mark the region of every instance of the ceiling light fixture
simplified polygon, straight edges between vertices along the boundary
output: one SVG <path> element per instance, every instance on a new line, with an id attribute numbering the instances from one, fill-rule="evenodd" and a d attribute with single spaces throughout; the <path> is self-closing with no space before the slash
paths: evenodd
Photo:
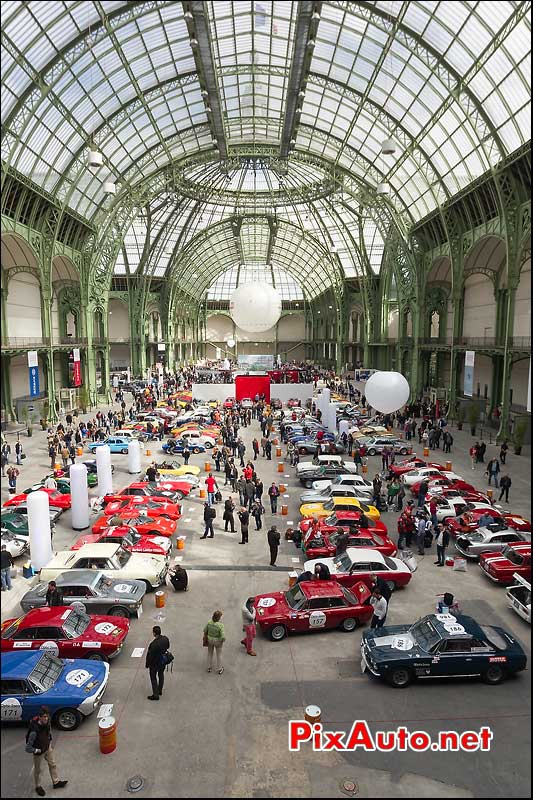
<path id="1" fill-rule="evenodd" d="M 396 149 L 396 144 L 392 138 L 385 138 L 381 144 L 381 153 L 385 155 L 390 155 L 395 153 Z"/>
<path id="2" fill-rule="evenodd" d="M 389 194 L 390 190 L 390 188 L 389 184 L 384 182 L 385 183 L 379 183 L 377 186 L 376 191 L 377 195 L 385 195 Z"/>
<path id="3" fill-rule="evenodd" d="M 193 15 L 191 11 L 186 11 L 184 14 L 184 19 L 188 20 L 192 20 L 193 19 Z"/>
<path id="4" fill-rule="evenodd" d="M 103 166 L 103 155 L 100 151 L 96 150 L 90 149 L 88 154 L 87 165 L 92 168 L 97 168 Z"/>
<path id="5" fill-rule="evenodd" d="M 314 39 L 310 39 L 307 43 L 307 48 L 309 49 L 313 49 L 316 43 Z"/>
<path id="6" fill-rule="evenodd" d="M 299 91 L 298 96 L 301 100 L 302 99 L 305 97 L 305 92 L 303 89 Z"/>
<path id="7" fill-rule="evenodd" d="M 198 41 L 196 38 L 192 38 L 188 41 L 190 41 L 190 45 L 194 50 L 197 46 L 198 48 Z"/>
<path id="8" fill-rule="evenodd" d="M 105 194 L 114 195 L 116 194 L 116 185 L 113 181 L 107 181 L 103 183 L 103 190 Z"/>
<path id="9" fill-rule="evenodd" d="M 202 89 L 204 90 L 201 90 L 201 96 L 204 98 L 208 97 L 208 91 L 206 89 Z"/>
<path id="10" fill-rule="evenodd" d="M 321 19 L 321 15 L 320 12 L 316 11 L 314 11 L 312 15 L 312 19 L 316 21 Z"/>

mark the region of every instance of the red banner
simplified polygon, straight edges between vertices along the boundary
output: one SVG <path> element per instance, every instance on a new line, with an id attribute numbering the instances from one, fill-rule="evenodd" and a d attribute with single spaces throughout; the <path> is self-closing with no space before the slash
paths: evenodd
<path id="1" fill-rule="evenodd" d="M 81 361 L 74 361 L 72 366 L 73 368 L 73 377 L 72 379 L 74 387 L 78 387 L 82 385 L 81 366 Z"/>
<path id="2" fill-rule="evenodd" d="M 257 376 L 250 375 L 246 376 L 235 376 L 235 389 L 236 399 L 239 403 L 243 398 L 249 398 L 253 401 L 257 393 L 259 395 L 264 394 L 267 402 L 270 402 L 270 379 L 268 375 L 259 375 Z"/>

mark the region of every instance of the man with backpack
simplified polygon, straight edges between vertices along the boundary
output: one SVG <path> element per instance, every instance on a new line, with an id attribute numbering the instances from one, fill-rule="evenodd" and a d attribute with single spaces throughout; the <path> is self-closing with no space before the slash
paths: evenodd
<path id="1" fill-rule="evenodd" d="M 149 673 L 152 687 L 152 694 L 146 698 L 157 702 L 162 694 L 164 683 L 164 675 L 165 669 L 169 661 L 166 657 L 170 646 L 169 640 L 167 636 L 162 635 L 160 626 L 157 625 L 152 628 L 154 638 L 148 647 L 146 655 L 145 667 L 149 669 Z"/>
<path id="2" fill-rule="evenodd" d="M 213 520 L 216 518 L 216 511 L 214 507 L 207 502 L 204 505 L 204 519 L 205 529 L 204 534 L 200 539 L 214 538 Z"/>
<path id="3" fill-rule="evenodd" d="M 45 796 L 46 793 L 40 782 L 43 758 L 48 766 L 54 789 L 60 789 L 65 787 L 69 781 L 59 779 L 54 750 L 52 746 L 51 723 L 50 709 L 46 706 L 41 706 L 38 715 L 31 719 L 26 737 L 26 752 L 33 755 L 35 791 L 40 796 Z"/>

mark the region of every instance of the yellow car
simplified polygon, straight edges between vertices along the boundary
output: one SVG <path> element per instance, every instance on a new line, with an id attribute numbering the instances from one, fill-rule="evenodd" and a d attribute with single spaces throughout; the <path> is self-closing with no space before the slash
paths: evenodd
<path id="1" fill-rule="evenodd" d="M 307 503 L 300 506 L 299 512 L 304 517 L 324 518 L 337 511 L 363 511 L 370 519 L 377 520 L 381 517 L 377 508 L 360 501 L 352 497 L 335 497 L 323 503 Z"/>
<path id="2" fill-rule="evenodd" d="M 163 462 L 169 466 L 156 465 L 157 471 L 162 477 L 167 476 L 180 476 L 188 474 L 196 476 L 200 474 L 201 470 L 198 466 L 190 465 L 180 465 L 179 462 Z"/>

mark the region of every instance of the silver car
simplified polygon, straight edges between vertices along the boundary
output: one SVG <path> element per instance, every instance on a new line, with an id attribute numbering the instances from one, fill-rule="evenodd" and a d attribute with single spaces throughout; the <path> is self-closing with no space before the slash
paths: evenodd
<path id="1" fill-rule="evenodd" d="M 527 533 L 520 533 L 499 523 L 495 523 L 486 527 L 480 528 L 471 532 L 462 534 L 457 537 L 455 545 L 457 550 L 465 557 L 474 560 L 478 560 L 481 553 L 490 552 L 500 552 L 505 545 L 527 542 L 531 542 L 531 535 Z"/>
<path id="2" fill-rule="evenodd" d="M 332 485 L 320 491 L 312 490 L 304 492 L 300 495 L 300 503 L 317 503 L 324 502 L 333 497 L 353 497 L 367 503 L 371 502 L 373 495 L 372 491 L 366 492 L 361 486 L 336 486 Z"/>
<path id="3" fill-rule="evenodd" d="M 86 609 L 88 613 L 93 613 L 123 617 L 138 616 L 142 615 L 142 601 L 146 592 L 146 584 L 140 580 L 108 578 L 103 572 L 90 569 L 74 569 L 63 572 L 55 579 L 57 586 L 63 593 L 64 605 L 69 605 L 73 603 L 82 603 Z M 39 582 L 22 597 L 20 604 L 24 612 L 46 606 L 46 593 L 48 586 L 48 582 Z"/>
<path id="4" fill-rule="evenodd" d="M 412 452 L 412 445 L 404 440 L 384 437 L 363 437 L 357 440 L 357 444 L 360 445 L 364 444 L 367 449 L 367 455 L 372 456 L 381 453 L 385 447 L 394 448 L 394 453 L 397 454 L 406 455 Z"/>

